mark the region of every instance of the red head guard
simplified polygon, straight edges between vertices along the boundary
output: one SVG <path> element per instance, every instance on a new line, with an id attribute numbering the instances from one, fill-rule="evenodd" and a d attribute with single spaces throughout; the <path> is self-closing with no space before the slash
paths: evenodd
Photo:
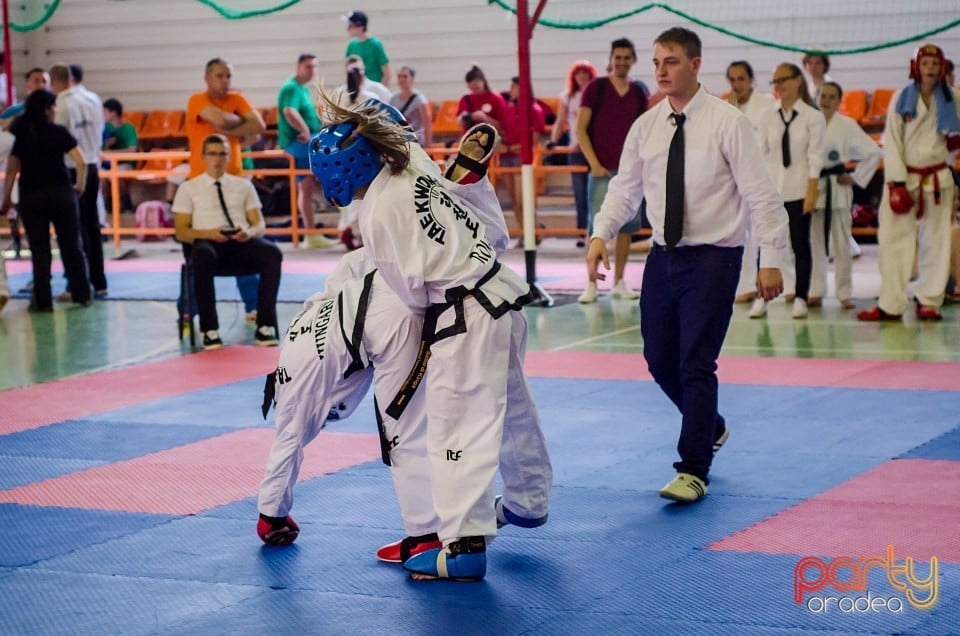
<path id="1" fill-rule="evenodd" d="M 938 46 L 931 44 L 925 44 L 917 49 L 913 58 L 910 62 L 910 73 L 909 78 L 916 82 L 920 81 L 919 63 L 922 57 L 935 57 L 939 59 L 941 65 L 940 80 L 944 80 L 946 73 L 946 59 L 943 50 Z"/>

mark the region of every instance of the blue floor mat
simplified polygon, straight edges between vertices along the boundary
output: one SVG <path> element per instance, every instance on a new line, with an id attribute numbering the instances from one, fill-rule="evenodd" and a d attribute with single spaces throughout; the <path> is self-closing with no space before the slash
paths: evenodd
<path id="1" fill-rule="evenodd" d="M 856 389 L 723 385 L 720 402 L 731 428 L 731 439 L 717 457 L 707 499 L 693 507 L 667 503 L 656 492 L 672 475 L 680 416 L 652 382 L 535 379 L 530 380 L 544 423 L 556 476 L 549 523 L 535 530 L 506 526 L 488 548 L 488 578 L 479 584 L 413 583 L 399 567 L 374 560 L 375 549 L 404 535 L 388 469 L 376 460 L 297 484 L 294 514 L 303 532 L 290 548 L 264 547 L 255 535 L 256 494 L 191 516 L 168 516 L 0 504 L 0 521 L 8 531 L 0 541 L 0 616 L 8 633 L 139 633 L 484 634 L 719 634 L 874 633 L 947 634 L 960 632 L 960 564 L 941 564 L 942 595 L 936 608 L 925 612 L 908 609 L 899 616 L 814 614 L 792 601 L 792 575 L 799 556 L 713 551 L 706 546 L 897 456 L 944 455 L 956 438 L 956 393 L 941 392 L 871 391 Z M 245 427 L 266 426 L 257 413 L 259 380 L 246 380 L 0 437 L 0 480 L 38 479 L 58 469 L 65 473 Z M 331 431 L 373 432 L 370 399 L 352 419 L 329 425 Z M 817 404 L 818 417 L 809 417 L 809 404 Z M 865 394 L 875 408 L 861 409 Z"/>

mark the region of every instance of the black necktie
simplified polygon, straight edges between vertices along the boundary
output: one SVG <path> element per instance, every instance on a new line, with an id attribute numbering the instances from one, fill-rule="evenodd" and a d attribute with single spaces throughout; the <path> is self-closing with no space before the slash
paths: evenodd
<path id="1" fill-rule="evenodd" d="M 219 181 L 215 181 L 215 184 L 220 205 L 223 212 L 226 218 L 228 224 L 230 228 L 234 228 L 235 225 L 230 216 L 228 210 L 223 193 L 221 184 Z"/>
<path id="2" fill-rule="evenodd" d="M 682 237 L 683 229 L 684 202 L 684 170 L 685 166 L 683 126 L 686 118 L 684 114 L 672 113 L 672 117 L 676 128 L 669 147 L 666 176 L 666 201 L 664 227 L 664 239 L 667 247 L 672 248 L 676 246 Z"/>
<path id="3" fill-rule="evenodd" d="M 784 132 L 782 138 L 782 160 L 784 168 L 788 168 L 791 164 L 791 157 L 789 139 L 789 126 L 795 119 L 797 115 L 797 111 L 791 111 L 791 117 L 789 121 L 785 118 L 782 110 L 778 110 L 779 115 L 785 126 Z"/>

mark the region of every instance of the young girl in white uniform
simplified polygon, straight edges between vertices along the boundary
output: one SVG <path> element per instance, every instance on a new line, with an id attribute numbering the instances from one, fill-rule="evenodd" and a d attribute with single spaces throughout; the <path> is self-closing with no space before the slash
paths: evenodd
<path id="1" fill-rule="evenodd" d="M 407 535 L 426 543 L 439 526 L 430 497 L 429 469 L 425 449 L 425 407 L 422 391 L 414 391 L 401 414 L 390 415 L 384 412 L 398 394 L 417 361 L 423 322 L 422 312 L 411 311 L 396 296 L 364 258 L 364 249 L 346 254 L 327 281 L 326 289 L 307 300 L 302 311 L 294 318 L 286 334 L 276 372 L 268 384 L 275 382 L 276 408 L 276 433 L 260 488 L 258 533 L 263 541 L 275 545 L 287 545 L 296 539 L 300 529 L 289 515 L 293 502 L 293 491 L 303 458 L 303 448 L 313 440 L 330 419 L 342 419 L 350 416 L 373 382 L 385 462 L 389 463 Z"/>
<path id="2" fill-rule="evenodd" d="M 417 578 L 482 579 L 486 571 L 485 545 L 503 523 L 532 527 L 546 522 L 553 475 L 540 422 L 523 369 L 528 325 L 520 308 L 533 297 L 528 285 L 514 271 L 501 266 L 487 232 L 506 234 L 502 215 L 486 215 L 450 191 L 439 170 L 419 146 L 406 140 L 401 129 L 374 106 L 364 105 L 345 108 L 327 104 L 328 124 L 311 143 L 311 166 L 331 202 L 341 206 L 355 199 L 367 252 L 386 282 L 410 308 L 427 311 L 425 337 L 433 341 L 426 380 L 427 442 L 435 509 L 439 518 L 439 537 L 444 547 L 413 556 L 403 564 Z M 481 123 L 466 134 L 463 141 L 481 145 L 490 155 L 496 144 L 496 130 Z M 457 171 L 482 172 L 485 166 L 460 154 L 448 174 L 455 181 Z M 499 467 L 505 485 L 502 499 L 494 500 L 493 481 Z"/>
<path id="3" fill-rule="evenodd" d="M 828 80 L 820 86 L 819 107 L 827 122 L 824 136 L 822 157 L 823 161 L 817 205 L 811 219 L 812 272 L 808 302 L 809 306 L 820 306 L 822 298 L 826 295 L 830 256 L 832 256 L 835 270 L 835 293 L 843 308 L 848 309 L 854 306 L 852 299 L 852 255 L 848 238 L 852 224 L 853 183 L 865 188 L 873 176 L 881 159 L 880 149 L 855 120 L 837 112 L 842 95 L 841 86 Z M 846 171 L 845 164 L 854 160 L 858 164 L 851 174 Z M 830 248 L 828 257 L 828 239 Z"/>
<path id="4" fill-rule="evenodd" d="M 363 248 L 346 254 L 326 279 L 324 290 L 309 298 L 288 329 L 276 374 L 268 380 L 277 397 L 276 434 L 259 494 L 258 534 L 265 543 L 287 546 L 298 538 L 299 527 L 289 514 L 305 446 L 313 440 L 330 419 L 346 419 L 374 383 L 384 462 L 389 464 L 407 535 L 404 539 L 381 547 L 376 556 L 386 562 L 402 562 L 423 551 L 441 547 L 437 534 L 438 520 L 433 508 L 425 436 L 426 416 L 423 392 L 407 381 L 423 370 L 420 345 L 423 328 L 423 311 L 414 311 L 401 302 L 374 269 Z M 488 179 L 469 186 L 447 182 L 448 188 L 483 212 L 486 219 L 501 215 L 498 198 Z M 491 231 L 491 242 L 499 255 L 510 241 L 504 226 L 502 235 Z M 402 412 L 392 403 L 401 396 L 409 400 Z"/>

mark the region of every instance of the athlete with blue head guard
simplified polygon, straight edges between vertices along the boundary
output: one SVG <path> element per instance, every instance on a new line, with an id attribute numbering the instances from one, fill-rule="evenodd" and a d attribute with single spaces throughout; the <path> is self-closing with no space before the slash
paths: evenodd
<path id="1" fill-rule="evenodd" d="M 460 152 L 444 174 L 411 138 L 391 112 L 372 102 L 344 108 L 325 99 L 327 125 L 310 141 L 310 166 L 332 204 L 356 206 L 368 257 L 386 284 L 411 310 L 425 313 L 423 340 L 429 348 L 429 367 L 425 379 L 427 420 L 426 441 L 433 503 L 439 522 L 437 531 L 441 545 L 403 561 L 415 579 L 480 580 L 486 575 L 486 544 L 505 523 L 533 528 L 546 522 L 552 483 L 552 471 L 540 422 L 523 369 L 528 328 L 521 307 L 532 299 L 531 289 L 518 274 L 500 264 L 496 256 L 505 246 L 507 234 L 499 204 L 476 206 L 454 185 L 482 181 L 476 188 L 493 190 L 484 177 L 485 165 L 497 143 L 496 130 L 482 123 L 465 134 Z M 494 498 L 493 483 L 498 467 L 504 480 L 503 496 Z"/>

